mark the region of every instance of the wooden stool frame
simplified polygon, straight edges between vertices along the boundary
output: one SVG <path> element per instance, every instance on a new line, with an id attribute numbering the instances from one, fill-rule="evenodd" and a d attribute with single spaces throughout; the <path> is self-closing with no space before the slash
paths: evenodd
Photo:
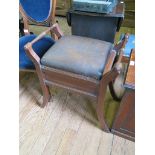
<path id="1" fill-rule="evenodd" d="M 124 47 L 128 38 L 127 34 L 126 37 L 118 44 L 122 46 L 118 47 L 120 48 L 114 48 L 117 50 L 112 50 L 109 55 L 101 80 L 96 80 L 92 78 L 87 77 L 73 73 L 68 72 L 57 69 L 51 68 L 44 66 L 40 63 L 40 59 L 38 55 L 35 52 L 32 47 L 32 45 L 43 37 L 48 33 L 52 31 L 57 37 L 59 40 L 63 35 L 63 34 L 60 29 L 57 23 L 56 23 L 45 31 L 32 41 L 26 44 L 25 46 L 25 50 L 27 54 L 33 62 L 35 66 L 37 74 L 38 75 L 43 94 L 43 102 L 44 103 L 39 106 L 43 107 L 47 104 L 50 98 L 49 86 L 54 86 L 64 88 L 69 90 L 75 92 L 87 95 L 96 99 L 97 101 L 97 105 L 96 110 L 98 119 L 102 129 L 107 132 L 110 132 L 109 128 L 105 120 L 104 115 L 104 101 L 107 87 L 111 81 L 112 81 L 118 76 L 119 72 L 117 65 L 120 61 L 122 56 L 121 54 L 114 66 L 113 64 L 114 62 L 118 51 L 122 51 L 122 47 Z M 115 46 L 116 47 L 119 45 Z"/>

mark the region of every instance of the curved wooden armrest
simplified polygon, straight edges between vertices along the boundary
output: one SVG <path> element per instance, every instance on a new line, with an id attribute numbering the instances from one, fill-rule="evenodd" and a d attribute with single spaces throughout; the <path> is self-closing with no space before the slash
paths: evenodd
<path id="1" fill-rule="evenodd" d="M 27 43 L 24 47 L 24 48 L 26 52 L 26 53 L 35 65 L 38 64 L 40 65 L 40 58 L 35 52 L 32 47 L 32 44 L 31 43 Z"/>
<path id="2" fill-rule="evenodd" d="M 56 35 L 58 38 L 59 40 L 63 35 L 63 33 L 60 29 L 58 24 L 56 23 L 54 24 L 49 28 L 45 31 L 43 32 L 39 35 L 33 40 L 29 43 L 33 44 L 42 38 L 46 35 L 51 31 L 56 34 Z"/>
<path id="3" fill-rule="evenodd" d="M 40 64 L 40 58 L 35 52 L 32 47 L 33 44 L 38 41 L 42 38 L 50 31 L 54 32 L 57 36 L 58 38 L 58 39 L 62 37 L 63 35 L 63 34 L 60 29 L 57 23 L 55 24 L 54 24 L 49 28 L 45 31 L 43 32 L 39 35 L 33 40 L 25 45 L 24 48 L 26 52 L 26 53 L 30 58 L 33 62 L 34 64 L 38 63 L 36 64 Z"/>
<path id="4" fill-rule="evenodd" d="M 113 66 L 114 61 L 116 56 L 116 52 L 117 51 L 113 50 L 111 51 L 109 56 L 104 70 L 103 75 L 110 71 L 111 71 L 111 70 Z"/>
<path id="5" fill-rule="evenodd" d="M 119 57 L 118 58 L 116 62 L 115 61 L 116 55 L 116 51 L 114 50 L 112 50 L 110 54 L 107 62 L 104 70 L 103 75 L 104 75 L 109 72 L 114 68 L 118 71 L 119 74 L 120 70 L 119 65 L 123 56 L 124 49 L 123 47 L 120 51 Z"/>
<path id="6" fill-rule="evenodd" d="M 121 48 L 119 52 L 119 55 L 117 60 L 114 65 L 114 67 L 118 68 L 116 69 L 120 71 L 120 64 L 122 61 L 123 56 L 124 52 L 124 48 Z"/>
<path id="7" fill-rule="evenodd" d="M 126 33 L 122 39 L 123 40 L 120 40 L 114 47 L 114 51 L 115 49 L 117 53 L 118 52 L 123 48 L 125 48 L 125 46 L 128 41 L 130 34 L 128 33 Z"/>
<path id="8" fill-rule="evenodd" d="M 120 70 L 120 64 L 122 61 L 123 56 L 124 54 L 124 50 L 129 38 L 130 34 L 128 33 L 126 33 L 121 41 L 120 41 L 114 46 L 114 50 L 115 50 L 118 56 L 115 61 L 114 67 L 116 67 L 119 72 Z"/>

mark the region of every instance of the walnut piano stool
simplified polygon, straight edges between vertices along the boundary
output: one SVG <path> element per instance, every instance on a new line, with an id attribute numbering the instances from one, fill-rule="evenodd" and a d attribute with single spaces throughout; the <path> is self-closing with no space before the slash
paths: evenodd
<path id="1" fill-rule="evenodd" d="M 118 76 L 119 72 L 117 68 L 118 61 L 113 65 L 117 52 L 124 46 L 128 37 L 127 34 L 122 40 L 120 48 L 116 50 L 114 50 L 112 43 L 95 39 L 90 38 L 71 35 L 72 36 L 64 36 L 59 27 L 57 23 L 56 23 L 33 40 L 25 45 L 25 50 L 27 54 L 35 65 L 36 71 L 39 79 L 43 94 L 43 104 L 39 106 L 43 107 L 47 104 L 50 98 L 49 86 L 54 86 L 64 88 L 75 92 L 84 94 L 96 99 L 97 101 L 96 111 L 99 122 L 102 129 L 107 132 L 110 132 L 109 128 L 105 120 L 104 113 L 104 101 L 107 87 L 110 81 L 114 80 Z M 44 54 L 42 58 L 39 57 L 33 49 L 32 46 L 34 44 L 48 33 L 50 32 L 51 31 L 57 35 L 58 39 L 54 45 Z"/>

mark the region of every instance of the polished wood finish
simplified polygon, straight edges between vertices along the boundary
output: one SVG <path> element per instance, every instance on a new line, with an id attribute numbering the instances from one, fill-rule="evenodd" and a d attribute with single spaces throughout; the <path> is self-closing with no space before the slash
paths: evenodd
<path id="1" fill-rule="evenodd" d="M 115 118 L 114 124 L 112 128 L 112 133 L 113 133 L 121 137 L 128 139 L 132 141 L 135 141 L 135 91 L 133 90 L 134 91 L 128 90 L 127 89 L 122 99 L 118 114 L 117 115 L 116 120 Z"/>
<path id="2" fill-rule="evenodd" d="M 92 97 L 96 98 L 98 92 L 99 82 L 99 81 L 86 77 L 80 75 L 80 76 L 76 74 L 71 73 L 64 71 L 59 70 L 42 66 L 42 72 L 44 73 L 47 85 L 48 84 L 50 84 L 56 86 L 65 88 L 77 92 L 88 95 Z"/>
<path id="3" fill-rule="evenodd" d="M 97 99 L 97 104 L 96 109 L 99 122 L 100 122 L 101 128 L 107 132 L 110 132 L 107 123 L 105 122 L 104 105 L 104 101 L 105 97 L 106 89 L 109 83 L 115 79 L 119 73 L 119 71 L 117 67 L 118 62 L 119 63 L 120 59 L 115 63 L 117 64 L 113 66 L 116 54 L 120 49 L 114 50 L 111 51 L 105 67 L 105 69 L 103 73 L 102 79 L 98 81 L 84 76 L 71 73 L 57 69 L 46 67 L 40 64 L 40 59 L 36 54 L 32 47 L 33 44 L 44 36 L 50 31 L 51 31 L 56 34 L 58 38 L 61 38 L 63 35 L 57 23 L 51 27 L 44 32 L 39 35 L 39 36 L 29 43 L 25 45 L 25 49 L 27 54 L 33 62 L 34 64 L 39 78 L 43 93 L 43 103 L 41 106 L 43 107 L 48 103 L 49 99 L 49 93 L 48 86 L 55 86 L 64 88 L 73 91 L 90 96 Z M 126 38 L 125 37 L 122 41 L 122 42 L 126 42 Z"/>
<path id="4" fill-rule="evenodd" d="M 124 87 L 125 85 L 126 90 L 121 102 L 119 111 L 116 117 L 112 128 L 112 132 L 115 134 L 133 141 L 135 140 L 135 63 L 134 65 L 135 57 L 135 50 L 133 49 L 131 53 L 129 66 L 128 69 L 126 76 L 125 83 Z"/>

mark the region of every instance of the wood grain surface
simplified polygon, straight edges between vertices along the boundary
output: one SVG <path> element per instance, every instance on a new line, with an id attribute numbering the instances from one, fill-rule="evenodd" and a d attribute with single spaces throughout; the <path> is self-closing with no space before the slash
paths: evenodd
<path id="1" fill-rule="evenodd" d="M 96 114 L 95 110 L 96 102 L 88 98 L 81 95 L 75 94 L 70 93 L 61 89 L 50 89 L 53 99 L 49 102 L 45 108 L 40 108 L 36 103 L 38 101 L 42 102 L 42 95 L 41 90 L 38 79 L 36 73 L 29 73 L 21 72 L 20 75 L 19 102 L 19 122 L 20 126 L 19 131 L 19 147 L 21 155 L 82 155 L 80 154 L 89 155 L 134 155 L 135 145 L 134 143 L 109 133 L 104 132 L 99 128 Z"/>

